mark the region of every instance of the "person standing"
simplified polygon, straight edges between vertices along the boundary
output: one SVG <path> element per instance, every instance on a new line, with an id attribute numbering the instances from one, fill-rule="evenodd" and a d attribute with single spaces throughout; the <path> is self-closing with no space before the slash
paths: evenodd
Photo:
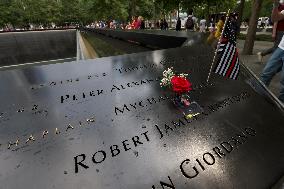
<path id="1" fill-rule="evenodd" d="M 272 79 L 277 73 L 281 71 L 282 73 L 280 83 L 281 87 L 280 88 L 280 92 L 279 99 L 283 104 L 284 102 L 284 54 L 284 36 L 283 36 L 278 46 L 273 53 L 262 72 L 260 78 L 263 83 L 268 87 Z M 271 16 L 273 21 L 277 21 L 284 20 L 284 14 L 281 13 L 278 8 L 279 4 L 278 0 L 273 0 L 273 7 L 272 14 Z"/>
<path id="2" fill-rule="evenodd" d="M 164 19 L 164 29 L 167 30 L 169 29 L 168 22 L 167 23 L 166 19 Z"/>
<path id="3" fill-rule="evenodd" d="M 138 24 L 137 29 L 145 29 L 145 24 L 144 20 L 142 16 L 139 16 L 138 19 Z"/>
<path id="4" fill-rule="evenodd" d="M 206 20 L 204 16 L 203 15 L 200 21 L 200 32 L 201 32 L 205 33 L 206 31 Z"/>
<path id="5" fill-rule="evenodd" d="M 149 25 L 149 29 L 152 29 L 152 24 L 149 20 L 148 27 Z"/>
<path id="6" fill-rule="evenodd" d="M 269 18 L 265 18 L 267 19 L 264 21 L 266 21 L 265 26 L 265 28 L 268 28 L 270 26 L 270 22 Z"/>
<path id="7" fill-rule="evenodd" d="M 195 23 L 196 25 L 197 18 L 193 16 L 193 11 L 192 8 L 189 12 L 189 14 L 187 19 L 185 23 L 185 27 L 187 31 L 194 31 Z"/>
<path id="8" fill-rule="evenodd" d="M 143 18 L 141 21 L 141 24 L 140 29 L 145 29 L 145 22 Z"/>
<path id="9" fill-rule="evenodd" d="M 284 20 L 277 21 L 275 21 L 273 25 L 272 40 L 273 38 L 274 43 L 273 47 L 270 48 L 264 51 L 260 52 L 257 53 L 258 58 L 259 62 L 262 62 L 263 57 L 267 55 L 272 53 L 278 46 L 281 40 L 283 35 L 284 35 Z M 284 0 L 280 0 L 280 5 L 279 3 L 278 10 L 279 12 L 284 11 Z"/>
<path id="10" fill-rule="evenodd" d="M 140 27 L 141 21 L 140 23 L 137 16 L 133 16 L 132 19 L 133 20 L 131 26 L 132 29 L 139 29 Z"/>
<path id="11" fill-rule="evenodd" d="M 221 36 L 225 21 L 225 16 L 221 16 L 220 20 L 218 22 L 216 27 L 218 28 L 216 28 L 215 37 L 218 41 Z"/>
<path id="12" fill-rule="evenodd" d="M 214 32 L 214 39 L 213 37 L 211 45 L 214 49 L 217 48 L 218 42 L 222 34 L 222 31 L 224 26 L 225 20 L 225 16 L 221 16 L 221 17 L 217 24 L 216 29 Z"/>
<path id="13" fill-rule="evenodd" d="M 261 20 L 261 26 L 264 30 L 265 27 L 265 24 L 266 22 L 264 17 L 262 17 Z"/>
<path id="14" fill-rule="evenodd" d="M 215 43 L 215 26 L 213 23 L 212 27 L 209 27 L 209 31 L 210 33 L 207 39 L 207 43 L 213 47 L 214 48 L 216 47 L 213 45 L 217 45 L 212 43 Z"/>
<path id="15" fill-rule="evenodd" d="M 140 29 L 141 25 L 141 16 L 135 18 L 137 18 L 137 21 L 135 25 L 134 24 L 134 29 Z"/>
<path id="16" fill-rule="evenodd" d="M 156 23 L 156 28 L 160 28 L 160 22 L 159 19 Z"/>
<path id="17" fill-rule="evenodd" d="M 179 16 L 177 22 L 176 27 L 176 31 L 181 31 L 181 20 Z"/>
<path id="18" fill-rule="evenodd" d="M 163 30 L 165 29 L 163 28 L 165 28 L 163 19 L 161 19 L 160 22 L 160 29 Z"/>

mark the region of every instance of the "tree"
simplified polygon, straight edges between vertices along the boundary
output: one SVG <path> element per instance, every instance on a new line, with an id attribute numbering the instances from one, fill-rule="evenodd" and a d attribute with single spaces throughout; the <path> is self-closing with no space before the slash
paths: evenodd
<path id="1" fill-rule="evenodd" d="M 132 17 L 133 16 L 140 16 L 140 15 L 144 17 L 145 18 L 149 19 L 153 18 L 155 9 L 155 1 L 151 0 L 128 0 L 128 17 L 129 21 Z"/>
<path id="2" fill-rule="evenodd" d="M 245 0 L 244 4 L 243 15 L 242 14 L 243 20 L 248 21 L 251 15 L 252 3 L 252 1 L 251 0 L 247 1 Z"/>
<path id="3" fill-rule="evenodd" d="M 24 22 L 25 17 L 24 16 L 24 8 L 22 2 L 18 0 L 7 0 L 5 1 L 1 1 L 0 4 L 0 26 L 12 25 L 14 27 L 20 25 L 22 25 Z"/>
<path id="4" fill-rule="evenodd" d="M 243 17 L 243 16 L 245 1 L 246 0 L 241 0 L 238 7 L 238 18 L 237 23 L 239 29 L 242 23 Z M 240 33 L 240 30 L 237 32 Z"/>
<path id="5" fill-rule="evenodd" d="M 263 0 L 262 6 L 260 12 L 259 16 L 260 15 L 262 17 L 270 17 L 272 9 L 272 5 L 271 5 L 272 3 L 271 2 L 273 1 L 269 0 Z"/>
<path id="6" fill-rule="evenodd" d="M 156 0 L 155 2 L 157 9 L 161 16 L 163 16 L 163 18 L 166 18 L 166 14 L 167 16 L 171 11 L 176 10 L 178 9 L 180 1 L 176 0 L 169 1 L 167 0 Z"/>
<path id="7" fill-rule="evenodd" d="M 252 13 L 249 22 L 249 26 L 248 30 L 247 35 L 244 46 L 243 51 L 242 53 L 246 55 L 252 54 L 253 50 L 255 35 L 256 35 L 257 23 L 263 0 L 253 0 Z"/>
<path id="8" fill-rule="evenodd" d="M 60 2 L 57 0 L 48 0 L 50 1 L 45 1 L 45 10 L 44 8 L 45 16 L 45 23 L 56 23 L 56 24 L 61 22 L 61 14 L 60 12 L 62 9 Z"/>
<path id="9" fill-rule="evenodd" d="M 271 5 L 271 0 L 263 0 L 262 6 L 260 11 L 259 16 L 264 17 L 270 17 L 271 13 L 272 6 Z M 253 4 L 252 0 L 241 0 L 244 1 L 243 18 L 243 20 L 249 20 L 250 17 L 252 12 L 251 10 L 252 8 L 252 2 Z"/>
<path id="10" fill-rule="evenodd" d="M 128 16 L 127 8 L 128 6 L 128 0 L 92 0 L 91 5 L 90 12 L 91 10 L 91 17 L 92 15 L 93 19 L 106 20 L 111 20 L 115 19 L 115 20 L 119 19 L 122 20 L 126 20 Z"/>
<path id="11" fill-rule="evenodd" d="M 221 11 L 226 11 L 230 7 L 234 7 L 236 0 L 158 0 L 0 0 L 0 27 L 7 25 L 19 26 L 20 27 L 28 24 L 43 25 L 47 25 L 51 23 L 55 23 L 61 25 L 73 22 L 87 24 L 96 20 L 111 20 L 113 19 L 123 21 L 130 20 L 132 16 L 142 16 L 147 19 L 154 19 L 163 17 L 165 18 L 172 15 L 172 13 L 180 10 L 180 8 L 187 12 L 192 9 L 195 11 L 195 15 L 199 17 L 213 13 L 217 13 Z"/>
<path id="12" fill-rule="evenodd" d="M 217 0 L 181 0 L 181 4 L 183 11 L 189 12 L 189 10 L 193 9 L 195 13 L 195 15 L 199 17 L 204 16 L 208 18 L 210 15 L 211 14 L 223 12 L 227 12 L 228 9 L 234 9 L 237 3 L 237 0 L 221 0 L 223 1 Z"/>

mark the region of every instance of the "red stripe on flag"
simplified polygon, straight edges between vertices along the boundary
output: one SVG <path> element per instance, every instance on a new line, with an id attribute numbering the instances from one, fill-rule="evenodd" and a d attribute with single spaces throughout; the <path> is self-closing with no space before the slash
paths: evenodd
<path id="1" fill-rule="evenodd" d="M 227 76 L 228 78 L 231 73 L 235 65 L 237 56 L 238 54 L 238 52 L 235 52 L 234 57 L 232 63 L 229 68 L 226 74 L 226 78 Z"/>

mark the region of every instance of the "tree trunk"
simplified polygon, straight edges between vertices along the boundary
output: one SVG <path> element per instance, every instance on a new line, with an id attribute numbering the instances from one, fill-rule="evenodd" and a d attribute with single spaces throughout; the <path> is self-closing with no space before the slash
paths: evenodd
<path id="1" fill-rule="evenodd" d="M 170 25 L 169 28 L 172 28 L 172 14 L 171 11 L 169 17 L 170 21 Z"/>
<path id="2" fill-rule="evenodd" d="M 253 0 L 252 11 L 251 18 L 250 16 L 249 26 L 245 42 L 244 46 L 243 51 L 242 53 L 245 55 L 251 55 L 253 51 L 255 35 L 256 35 L 257 23 L 261 7 L 263 0 Z"/>
<path id="3" fill-rule="evenodd" d="M 177 18 L 179 18 L 179 15 L 180 3 L 178 3 L 178 9 L 177 14 Z"/>
<path id="4" fill-rule="evenodd" d="M 237 22 L 239 30 L 238 29 L 238 34 L 239 34 L 241 30 L 240 29 L 242 22 L 243 12 L 244 8 L 245 0 L 241 0 L 238 8 L 238 21 Z"/>
<path id="5" fill-rule="evenodd" d="M 154 18 L 154 23 L 152 23 L 154 29 L 155 27 L 156 29 L 156 21 L 157 23 L 156 14 L 156 4 L 154 0 L 154 10 L 153 14 Z"/>
<path id="6" fill-rule="evenodd" d="M 129 2 L 129 9 L 128 7 L 129 13 L 128 11 L 129 15 L 129 20 L 131 20 L 133 16 L 137 16 L 136 13 L 136 0 L 133 0 Z"/>

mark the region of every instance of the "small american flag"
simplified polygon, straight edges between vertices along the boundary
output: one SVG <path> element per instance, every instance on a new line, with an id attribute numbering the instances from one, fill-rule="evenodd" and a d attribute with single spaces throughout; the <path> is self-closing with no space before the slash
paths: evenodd
<path id="1" fill-rule="evenodd" d="M 233 79 L 237 79 L 239 73 L 240 67 L 237 48 L 236 47 L 236 30 L 235 26 L 236 26 L 235 22 L 229 19 L 226 24 L 224 29 L 223 36 L 221 36 L 221 42 L 217 48 L 218 48 L 217 53 L 217 59 L 218 63 L 214 69 L 214 72 L 223 76 Z"/>

